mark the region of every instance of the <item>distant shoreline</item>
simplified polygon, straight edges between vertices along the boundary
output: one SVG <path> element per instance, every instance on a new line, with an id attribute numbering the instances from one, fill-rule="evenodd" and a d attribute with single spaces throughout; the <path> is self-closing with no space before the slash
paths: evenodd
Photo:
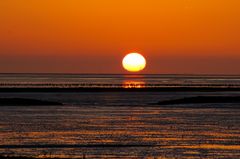
<path id="1" fill-rule="evenodd" d="M 19 98 L 0 98 L 0 106 L 37 106 L 41 105 L 42 106 L 50 106 L 63 105 L 62 103 L 53 101 L 43 100 L 35 99 Z"/>
<path id="2" fill-rule="evenodd" d="M 14 92 L 46 92 L 44 93 L 51 92 L 216 92 L 220 91 L 225 92 L 233 91 L 236 92 L 240 91 L 240 88 L 233 88 L 223 87 L 225 88 L 217 87 L 168 87 L 148 88 L 97 88 L 91 87 L 93 88 L 0 88 L 0 93 L 9 92 L 9 93 Z"/>
<path id="3" fill-rule="evenodd" d="M 155 105 L 164 106 L 170 106 L 172 109 L 175 105 L 175 107 L 180 108 L 218 108 L 229 108 L 238 109 L 240 108 L 239 105 L 223 105 L 219 106 L 213 105 L 211 104 L 222 103 L 220 104 L 227 103 L 240 103 L 240 96 L 196 96 L 192 97 L 186 97 L 177 99 L 165 100 L 160 101 Z M 201 105 L 201 107 L 199 107 L 199 105 L 196 104 L 209 104 L 207 105 Z"/>

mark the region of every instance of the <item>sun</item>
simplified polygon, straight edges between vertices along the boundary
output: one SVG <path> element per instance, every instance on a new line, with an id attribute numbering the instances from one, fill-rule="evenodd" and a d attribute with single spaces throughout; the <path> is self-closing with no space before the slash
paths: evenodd
<path id="1" fill-rule="evenodd" d="M 124 69 L 130 72 L 138 72 L 142 70 L 146 67 L 146 61 L 144 57 L 142 57 L 144 56 L 138 53 L 130 53 L 128 54 L 123 58 L 122 63 Z"/>

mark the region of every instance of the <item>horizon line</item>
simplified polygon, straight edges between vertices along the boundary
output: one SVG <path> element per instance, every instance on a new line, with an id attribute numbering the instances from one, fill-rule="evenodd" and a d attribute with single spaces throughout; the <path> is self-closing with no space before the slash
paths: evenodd
<path id="1" fill-rule="evenodd" d="M 16 72 L 18 73 L 10 72 L 8 73 L 4 72 L 0 72 L 0 74 L 41 74 L 45 75 L 47 74 L 58 75 L 62 74 L 63 75 L 183 75 L 187 76 L 185 75 L 192 76 L 240 76 L 240 74 L 229 74 L 215 73 L 211 73 L 213 74 L 209 73 L 67 73 L 53 72 L 47 73 L 49 72 L 35 72 L 37 73 L 29 72 Z"/>

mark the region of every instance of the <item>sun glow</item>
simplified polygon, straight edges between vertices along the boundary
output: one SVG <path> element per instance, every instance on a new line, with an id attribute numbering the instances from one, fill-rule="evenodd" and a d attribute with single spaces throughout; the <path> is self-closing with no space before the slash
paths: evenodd
<path id="1" fill-rule="evenodd" d="M 138 53 L 130 53 L 126 55 L 123 59 L 122 64 L 125 70 L 132 72 L 138 72 L 142 70 L 146 67 L 146 62 L 145 58 L 140 54 Z"/>

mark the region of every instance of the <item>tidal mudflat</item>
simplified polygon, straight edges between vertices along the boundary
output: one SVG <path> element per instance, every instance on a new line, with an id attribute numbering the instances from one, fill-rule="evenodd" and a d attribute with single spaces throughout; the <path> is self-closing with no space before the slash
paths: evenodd
<path id="1" fill-rule="evenodd" d="M 7 106 L 2 106 L 0 113 L 0 154 L 10 156 L 54 157 L 89 158 L 190 158 L 240 158 L 240 110 L 238 109 L 217 108 L 220 104 L 210 104 L 216 108 L 203 108 L 204 104 L 198 104 L 200 108 L 196 109 L 192 108 L 175 108 L 147 105 L 149 106 L 97 106 L 93 105 L 83 106 L 75 105 L 53 106 L 44 107 L 38 106 L 31 107 Z"/>

